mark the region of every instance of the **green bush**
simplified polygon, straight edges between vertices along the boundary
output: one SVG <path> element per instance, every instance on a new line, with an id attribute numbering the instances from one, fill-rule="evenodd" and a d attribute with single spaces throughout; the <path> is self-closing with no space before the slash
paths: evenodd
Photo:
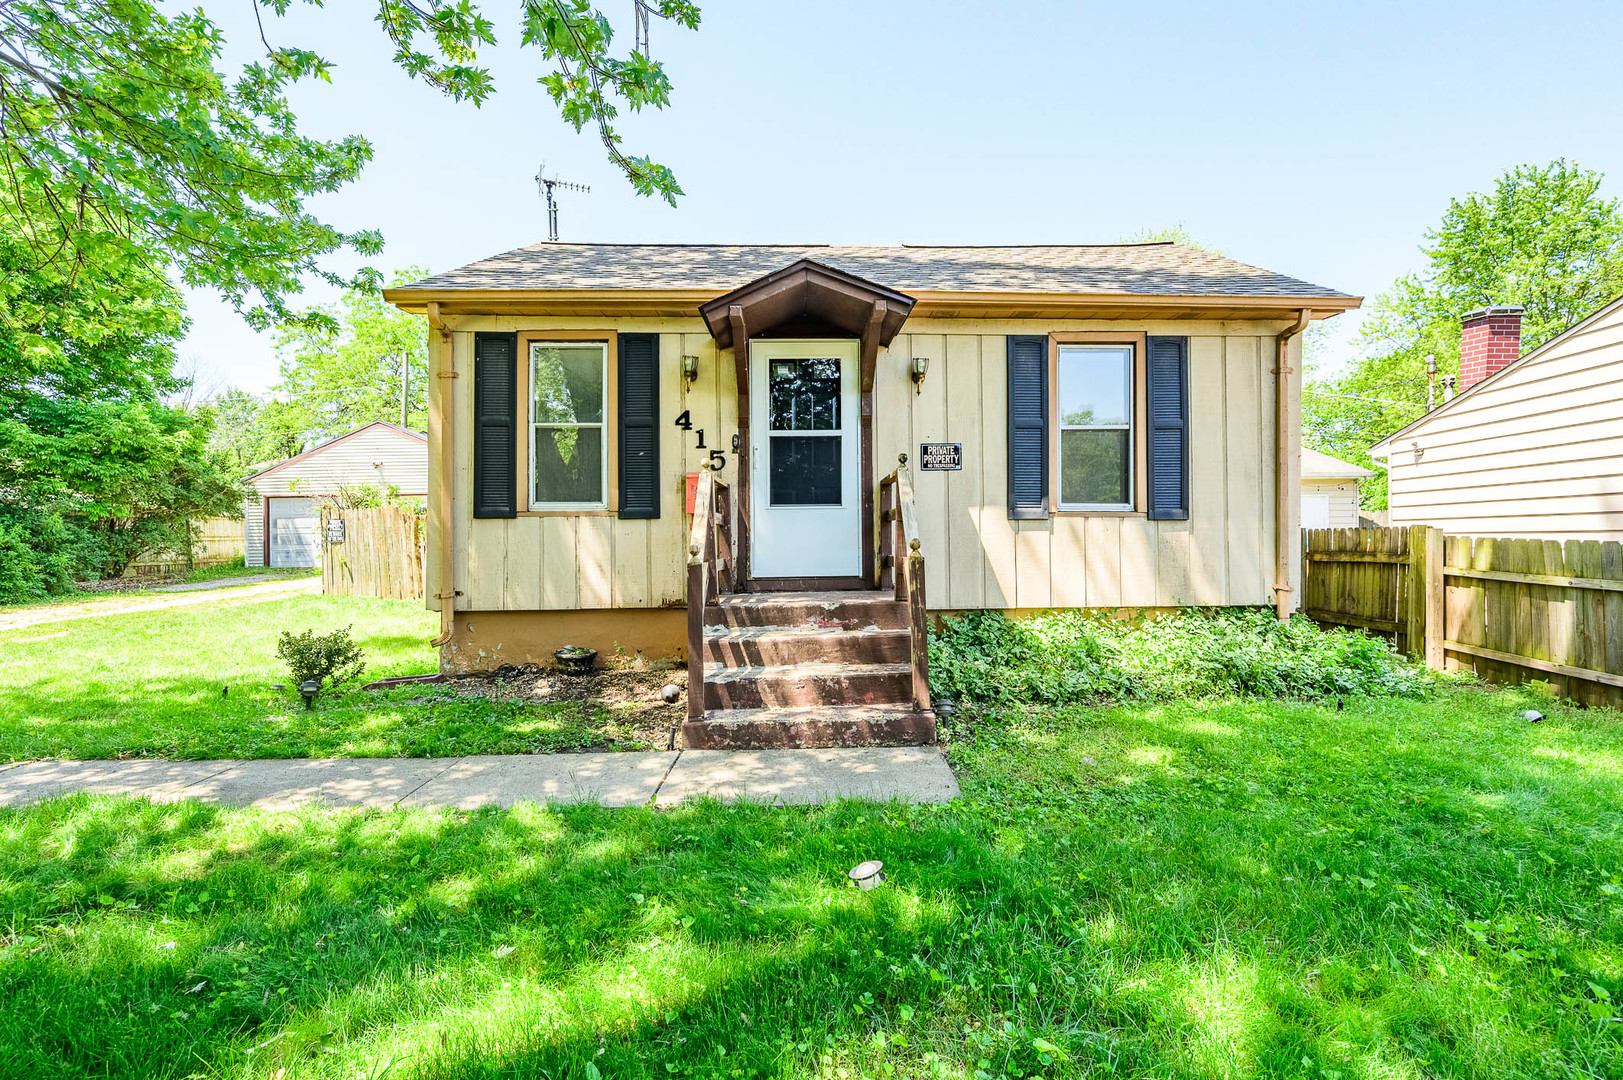
<path id="1" fill-rule="evenodd" d="M 95 576 L 94 569 L 104 554 L 95 538 L 74 522 L 57 513 L 0 505 L 0 604 L 15 604 L 38 600 L 72 591 L 77 579 Z"/>
<path id="2" fill-rule="evenodd" d="M 1427 677 L 1381 640 L 1350 630 L 1326 630 L 1300 616 L 1281 624 L 1267 610 L 1185 611 L 1156 618 L 1127 621 L 1095 613 L 1062 610 L 1015 622 L 996 612 L 976 612 L 948 621 L 931 637 L 929 654 L 932 689 L 941 696 L 1001 704 L 1057 704 L 1092 700 L 1165 699 L 1231 696 L 1323 700 L 1343 695 L 1422 696 Z"/>
<path id="3" fill-rule="evenodd" d="M 331 689 L 358 677 L 365 669 L 364 653 L 351 637 L 351 627 L 347 626 L 320 636 L 308 629 L 299 634 L 284 631 L 278 637 L 277 654 L 287 663 L 292 681 L 295 686 L 306 681 L 317 681 Z"/>

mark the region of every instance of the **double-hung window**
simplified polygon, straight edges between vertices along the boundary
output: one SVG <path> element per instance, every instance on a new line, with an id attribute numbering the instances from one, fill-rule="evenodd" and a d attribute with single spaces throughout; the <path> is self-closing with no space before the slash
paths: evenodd
<path id="1" fill-rule="evenodd" d="M 529 370 L 531 445 L 530 478 L 532 509 L 604 509 L 608 503 L 607 438 L 605 403 L 608 380 L 608 347 L 602 342 L 557 342 L 535 341 L 529 344 Z"/>
<path id="2" fill-rule="evenodd" d="M 1134 510 L 1134 379 L 1135 365 L 1134 346 L 1125 344 L 1061 345 L 1057 348 L 1056 407 L 1060 510 Z"/>

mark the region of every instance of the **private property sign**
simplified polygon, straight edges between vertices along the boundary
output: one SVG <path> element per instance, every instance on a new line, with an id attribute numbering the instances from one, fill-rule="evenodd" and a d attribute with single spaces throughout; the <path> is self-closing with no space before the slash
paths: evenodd
<path id="1" fill-rule="evenodd" d="M 920 471 L 949 471 L 962 469 L 962 443 L 920 443 L 919 465 Z"/>

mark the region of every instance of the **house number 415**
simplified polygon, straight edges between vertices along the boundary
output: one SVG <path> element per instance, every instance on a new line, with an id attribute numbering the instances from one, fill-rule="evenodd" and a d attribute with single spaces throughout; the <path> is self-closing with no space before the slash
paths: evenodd
<path id="1" fill-rule="evenodd" d="M 696 449 L 703 451 L 708 449 L 708 458 L 713 469 L 718 470 L 726 466 L 726 456 L 722 450 L 706 447 L 704 428 L 694 429 L 689 410 L 685 410 L 675 419 L 675 425 L 686 431 L 696 431 L 697 437 Z"/>

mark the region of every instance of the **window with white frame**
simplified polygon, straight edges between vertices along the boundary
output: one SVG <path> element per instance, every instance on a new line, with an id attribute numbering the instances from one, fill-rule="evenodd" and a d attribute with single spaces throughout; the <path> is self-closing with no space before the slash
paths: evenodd
<path id="1" fill-rule="evenodd" d="M 1134 495 L 1134 348 L 1129 344 L 1058 346 L 1056 382 L 1059 491 L 1059 505 L 1062 510 L 1132 510 Z"/>
<path id="2" fill-rule="evenodd" d="M 608 380 L 608 348 L 601 342 L 535 342 L 529 345 L 529 371 L 531 443 L 531 509 L 574 508 L 600 509 L 607 506 L 607 434 L 605 403 Z"/>

